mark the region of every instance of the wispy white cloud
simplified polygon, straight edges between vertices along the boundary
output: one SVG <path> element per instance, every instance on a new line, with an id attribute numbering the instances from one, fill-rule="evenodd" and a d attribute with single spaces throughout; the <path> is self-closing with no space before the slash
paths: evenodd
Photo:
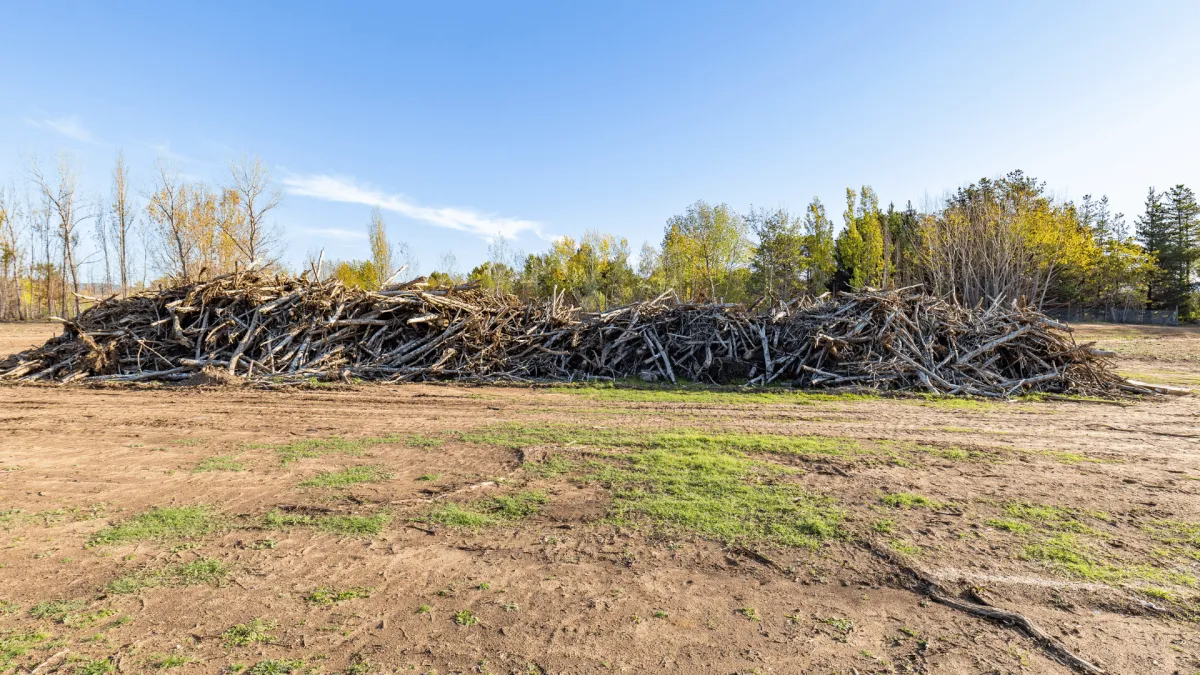
<path id="1" fill-rule="evenodd" d="M 304 233 L 331 239 L 349 241 L 366 240 L 368 237 L 366 231 L 358 231 L 339 228 L 301 228 Z"/>
<path id="2" fill-rule="evenodd" d="M 197 164 L 203 164 L 204 162 L 178 152 L 172 150 L 169 143 L 147 143 L 145 146 L 154 151 L 158 156 L 171 162 Z"/>
<path id="3" fill-rule="evenodd" d="M 65 117 L 40 119 L 25 118 L 25 122 L 31 126 L 41 129 L 54 132 L 75 140 L 87 143 L 97 143 L 90 131 L 83 127 L 77 116 L 67 116 Z"/>
<path id="4" fill-rule="evenodd" d="M 541 223 L 530 220 L 495 216 L 464 208 L 446 207 L 430 207 L 419 205 L 403 195 L 388 194 L 358 186 L 353 179 L 321 175 L 306 176 L 289 176 L 281 180 L 290 194 L 337 202 L 361 204 L 380 208 L 435 226 L 465 232 L 490 240 L 500 237 L 512 239 L 525 232 L 531 232 L 544 239 Z"/>

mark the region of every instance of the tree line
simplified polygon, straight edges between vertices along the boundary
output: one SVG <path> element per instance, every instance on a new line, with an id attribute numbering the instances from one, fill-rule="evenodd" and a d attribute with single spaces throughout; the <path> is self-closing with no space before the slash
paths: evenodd
<path id="1" fill-rule="evenodd" d="M 1192 190 L 1183 185 L 1148 192 L 1144 211 L 1129 228 L 1123 214 L 1111 212 L 1107 197 L 1085 196 L 1077 202 L 1056 198 L 1043 182 L 1016 170 L 1002 177 L 980 179 L 917 211 L 910 202 L 885 206 L 871 186 L 847 189 L 839 229 L 816 197 L 798 214 L 786 208 L 754 208 L 740 214 L 727 204 L 698 201 L 665 222 L 660 241 L 644 244 L 635 256 L 626 239 L 595 231 L 555 240 L 541 253 L 519 254 L 501 237 L 489 244 L 487 260 L 462 273 L 453 252 L 444 253 L 427 280 L 434 287 L 470 282 L 494 291 L 530 299 L 559 298 L 593 312 L 674 290 L 683 300 L 768 306 L 797 297 L 866 287 L 895 288 L 916 285 L 967 304 L 1020 300 L 1041 306 L 1064 304 L 1106 309 L 1135 308 L 1178 310 L 1182 320 L 1200 319 L 1200 207 Z M 108 195 L 85 198 L 78 189 L 78 172 L 64 155 L 50 174 L 35 161 L 27 162 L 23 187 L 0 190 L 0 320 L 75 316 L 95 297 L 127 294 L 152 285 L 186 282 L 254 265 L 286 269 L 280 258 L 285 240 L 270 216 L 283 200 L 262 160 L 254 156 L 229 163 L 228 178 L 220 185 L 185 179 L 160 160 L 149 184 L 136 190 L 122 156 L 117 155 Z M 310 253 L 301 269 L 368 290 L 418 275 L 419 263 L 408 244 L 390 238 L 381 212 L 375 208 L 366 225 L 370 255 L 364 259 L 325 260 L 322 251 Z"/>
<path id="2" fill-rule="evenodd" d="M 68 155 L 62 154 L 53 171 L 46 171 L 35 158 L 26 163 L 24 181 L 0 189 L 0 320 L 27 320 L 76 316 L 98 296 L 126 295 L 153 284 L 181 283 L 254 265 L 278 265 L 283 243 L 282 231 L 267 218 L 280 205 L 283 193 L 272 187 L 270 174 L 260 158 L 252 157 L 230 162 L 228 181 L 221 185 L 185 179 L 161 159 L 149 184 L 141 191 L 134 187 L 123 154 L 118 154 L 112 171 L 109 195 L 87 196 L 79 189 L 79 171 Z"/>
<path id="3" fill-rule="evenodd" d="M 635 263 L 627 240 L 596 232 L 556 240 L 545 253 L 509 257 L 494 245 L 490 259 L 462 276 L 448 269 L 431 274 L 431 282 L 442 285 L 466 281 L 529 298 L 545 298 L 556 292 L 584 309 L 596 311 L 673 290 L 684 300 L 772 305 L 795 297 L 862 288 L 896 288 L 921 284 L 930 292 L 973 304 L 1020 299 L 1038 306 L 1069 304 L 1112 310 L 1123 308 L 1177 309 L 1184 320 L 1200 319 L 1200 212 L 1193 191 L 1181 184 L 1161 193 L 1152 189 L 1131 233 L 1123 214 L 1111 212 L 1108 198 L 1086 195 L 1078 202 L 1055 199 L 1044 183 L 1017 170 L 997 179 L 985 178 L 954 191 L 933 208 L 918 212 L 909 201 L 901 208 L 890 202 L 885 209 L 873 188 L 847 189 L 841 229 L 837 233 L 824 204 L 815 197 L 799 215 L 784 208 L 752 208 L 740 215 L 727 205 L 698 201 L 666 222 L 660 243 L 643 245 Z"/>

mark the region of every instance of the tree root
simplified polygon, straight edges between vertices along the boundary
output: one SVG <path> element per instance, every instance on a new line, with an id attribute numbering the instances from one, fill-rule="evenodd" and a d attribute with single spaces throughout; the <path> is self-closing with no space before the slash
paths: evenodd
<path id="1" fill-rule="evenodd" d="M 914 590 L 923 594 L 939 604 L 976 616 L 994 621 L 1009 627 L 1015 627 L 1035 640 L 1052 658 L 1086 675 L 1106 675 L 1106 671 L 1073 653 L 1024 615 L 983 604 L 955 598 L 935 581 L 907 563 L 897 555 L 866 540 L 860 540 L 860 544 L 870 552 L 901 571 L 916 583 Z M 974 595 L 981 602 L 981 597 Z"/>

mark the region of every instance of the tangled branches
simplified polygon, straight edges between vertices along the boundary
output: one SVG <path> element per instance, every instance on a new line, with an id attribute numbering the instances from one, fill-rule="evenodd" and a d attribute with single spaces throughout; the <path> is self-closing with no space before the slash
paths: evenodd
<path id="1" fill-rule="evenodd" d="M 1138 390 L 1113 373 L 1097 351 L 1074 343 L 1068 328 L 1029 308 L 1008 303 L 970 309 L 921 293 L 918 288 L 851 293 L 797 300 L 762 313 L 731 305 L 680 303 L 672 294 L 591 315 L 563 305 L 560 295 L 542 304 L 526 304 L 467 286 L 432 291 L 420 280 L 372 292 L 344 287 L 340 282 L 267 275 L 251 271 L 121 299 L 103 300 L 65 325 L 64 335 L 0 363 L 0 379 L 30 381 L 98 381 L 183 380 L 208 367 L 251 379 L 353 378 L 388 381 L 459 380 L 553 381 L 638 377 L 647 380 L 831 387 L 846 386 L 997 397 L 1033 391 L 1103 394 Z"/>

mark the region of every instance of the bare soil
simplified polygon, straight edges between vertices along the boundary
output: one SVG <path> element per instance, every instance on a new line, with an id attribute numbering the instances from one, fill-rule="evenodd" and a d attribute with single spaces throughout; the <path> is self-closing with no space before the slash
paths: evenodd
<path id="1" fill-rule="evenodd" d="M 103 672 L 92 660 L 105 659 L 121 673 L 176 666 L 181 672 L 216 673 L 267 662 L 302 661 L 311 672 L 1071 673 L 1018 631 L 938 605 L 911 589 L 899 567 L 867 549 L 887 550 L 957 592 L 972 589 L 994 606 L 1023 613 L 1077 654 L 1113 673 L 1192 673 L 1200 670 L 1197 587 L 1200 554 L 1200 396 L 1121 403 L 1056 400 L 995 403 L 914 398 L 673 396 L 592 390 L 380 384 L 271 390 L 233 384 L 197 386 L 0 386 L 0 671 Z M 580 473 L 544 472 L 545 460 L 608 461 L 587 440 L 514 445 L 462 437 L 461 432 L 568 428 L 647 435 L 673 429 L 842 440 L 859 449 L 845 454 L 777 456 L 771 460 L 796 471 L 770 479 L 795 481 L 844 512 L 843 533 L 812 548 L 723 541 L 646 522 L 611 519 L 614 493 Z M 1200 379 L 1200 329 L 1087 326 L 1076 337 L 1116 351 L 1121 372 L 1186 386 Z M 96 541 L 97 533 L 156 508 L 204 506 L 220 525 L 201 537 Z M 431 509 L 533 490 L 547 494 L 546 506 L 532 516 L 472 530 L 429 520 Z M 317 516 L 388 514 L 390 521 L 377 533 L 355 534 L 305 526 L 269 527 L 266 515 Z M 167 581 L 132 592 L 114 591 L 118 579 L 170 579 L 165 571 L 199 560 L 219 561 L 226 575 L 193 585 Z M 385 480 L 338 487 L 301 487 L 323 473 L 367 465 L 383 468 Z M 58 330 L 52 326 L 0 325 L 0 355 L 34 345 Z M 360 454 L 332 452 L 282 461 L 299 442 L 333 439 L 384 439 L 356 446 Z M 225 631 L 259 617 L 276 626 L 267 642 L 236 647 Z M 317 589 L 365 591 L 327 606 L 309 600 Z M 928 502 L 889 507 L 887 495 L 923 496 Z M 77 601 L 65 615 L 46 610 L 52 601 Z"/>

